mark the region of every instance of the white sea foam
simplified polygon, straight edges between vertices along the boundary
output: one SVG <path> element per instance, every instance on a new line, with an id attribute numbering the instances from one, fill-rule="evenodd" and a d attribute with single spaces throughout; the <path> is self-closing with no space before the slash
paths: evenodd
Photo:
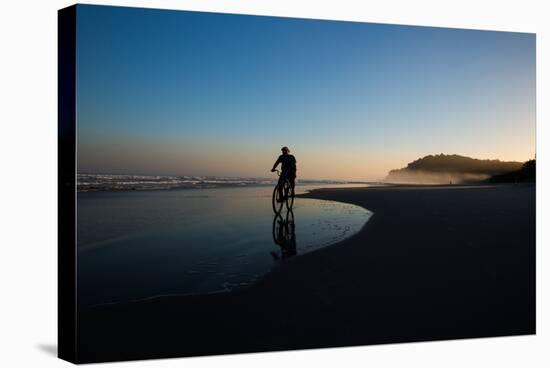
<path id="1" fill-rule="evenodd" d="M 79 192 L 96 191 L 125 190 L 152 190 L 181 188 L 196 189 L 224 187 L 239 186 L 275 185 L 277 178 L 255 178 L 203 176 L 165 176 L 143 175 L 101 174 L 79 173 L 77 176 L 77 187 Z M 321 180 L 301 180 L 300 183 L 305 184 L 346 184 L 344 182 Z"/>

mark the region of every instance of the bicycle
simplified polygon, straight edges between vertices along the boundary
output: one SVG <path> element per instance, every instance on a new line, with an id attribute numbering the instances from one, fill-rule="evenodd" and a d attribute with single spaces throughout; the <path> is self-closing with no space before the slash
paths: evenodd
<path id="1" fill-rule="evenodd" d="M 284 203 L 286 204 L 287 210 L 291 210 L 293 206 L 294 200 L 294 189 L 289 179 L 285 178 L 281 184 L 281 180 L 279 180 L 273 191 L 272 198 L 272 204 L 274 212 L 277 214 L 281 212 L 283 204 Z M 280 178 L 281 173 L 279 170 L 275 170 Z M 280 191 L 280 185 L 284 186 Z M 283 197 L 281 199 L 281 193 Z"/>

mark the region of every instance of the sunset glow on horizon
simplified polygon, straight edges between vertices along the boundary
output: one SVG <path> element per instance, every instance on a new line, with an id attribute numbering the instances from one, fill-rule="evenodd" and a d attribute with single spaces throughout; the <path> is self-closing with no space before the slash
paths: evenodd
<path id="1" fill-rule="evenodd" d="M 389 171 L 429 154 L 458 154 L 475 158 L 526 161 L 535 157 L 535 34 L 268 17 L 79 5 L 77 17 L 77 113 L 78 171 L 92 173 L 258 177 L 274 176 L 269 171 L 284 145 L 298 158 L 298 178 L 373 181 L 383 179 Z"/>

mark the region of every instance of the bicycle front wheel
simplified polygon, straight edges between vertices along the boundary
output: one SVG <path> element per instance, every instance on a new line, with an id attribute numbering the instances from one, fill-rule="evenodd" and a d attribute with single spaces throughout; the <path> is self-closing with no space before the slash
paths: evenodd
<path id="1" fill-rule="evenodd" d="M 283 201 L 281 197 L 281 194 L 279 189 L 279 185 L 277 184 L 274 189 L 273 192 L 272 199 L 272 203 L 273 209 L 276 214 L 280 213 L 283 205 Z"/>

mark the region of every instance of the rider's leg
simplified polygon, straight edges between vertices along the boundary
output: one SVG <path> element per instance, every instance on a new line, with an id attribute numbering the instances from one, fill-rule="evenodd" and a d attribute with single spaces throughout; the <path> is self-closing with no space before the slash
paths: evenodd
<path id="1" fill-rule="evenodd" d="M 279 194 L 278 199 L 279 197 L 278 202 L 283 202 L 284 200 L 284 196 L 283 189 L 284 185 L 285 177 L 282 173 L 279 177 L 278 186 L 278 190 Z"/>
<path id="2" fill-rule="evenodd" d="M 295 175 L 294 177 L 293 175 L 289 177 L 289 183 L 290 181 L 292 192 L 291 190 L 291 195 L 294 196 L 295 192 Z"/>

